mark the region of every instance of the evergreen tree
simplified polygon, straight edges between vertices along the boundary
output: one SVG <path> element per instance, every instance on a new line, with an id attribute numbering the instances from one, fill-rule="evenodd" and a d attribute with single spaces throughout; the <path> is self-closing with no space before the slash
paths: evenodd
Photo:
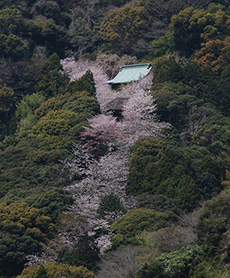
<path id="1" fill-rule="evenodd" d="M 64 93 L 65 91 L 65 87 L 66 87 L 68 83 L 68 77 L 60 71 L 63 69 L 58 56 L 55 52 L 49 58 L 43 65 L 39 71 L 38 76 L 37 83 L 35 86 L 36 91 L 40 94 L 45 96 L 47 98 L 51 98 L 49 97 L 55 96 L 60 93 Z"/>

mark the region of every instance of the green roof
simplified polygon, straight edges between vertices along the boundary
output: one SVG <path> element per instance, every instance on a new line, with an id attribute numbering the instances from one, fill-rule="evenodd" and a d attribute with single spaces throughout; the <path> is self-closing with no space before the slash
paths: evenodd
<path id="1" fill-rule="evenodd" d="M 120 66 L 120 68 L 119 72 L 113 79 L 108 81 L 108 83 L 113 84 L 126 83 L 134 81 L 137 81 L 141 78 L 145 77 L 151 71 L 152 67 L 151 63 L 145 63 L 143 64 L 137 64 Z"/>

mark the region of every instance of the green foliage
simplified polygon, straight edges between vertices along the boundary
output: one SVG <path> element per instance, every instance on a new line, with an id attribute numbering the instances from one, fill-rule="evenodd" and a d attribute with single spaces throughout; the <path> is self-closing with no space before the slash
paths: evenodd
<path id="1" fill-rule="evenodd" d="M 14 111 L 15 104 L 14 99 L 14 95 L 15 97 L 14 91 L 6 86 L 0 78 L 0 141 L 2 141 L 5 135 L 9 135 L 10 131 L 10 120 L 12 115 Z"/>
<path id="2" fill-rule="evenodd" d="M 206 80 L 210 74 L 209 71 L 210 71 L 214 74 L 210 76 L 212 76 L 219 77 L 221 73 L 225 68 L 225 67 L 229 65 L 230 42 L 226 39 L 222 41 L 218 39 L 214 40 L 209 40 L 201 49 L 201 50 L 196 52 L 194 61 L 196 61 L 204 73 L 205 74 L 207 75 Z"/>
<path id="3" fill-rule="evenodd" d="M 211 39 L 216 38 L 223 38 L 228 35 L 229 25 L 229 15 L 224 11 L 220 9 L 211 13 L 207 10 L 200 10 L 190 7 L 181 11 L 176 15 L 172 16 L 170 28 L 174 31 L 174 42 L 176 49 L 180 51 L 183 54 L 189 56 L 196 50 L 200 48 L 200 44 L 207 42 Z"/>
<path id="4" fill-rule="evenodd" d="M 13 224 L 15 223 L 20 226 L 25 233 L 29 235 L 36 240 L 43 240 L 47 237 L 52 237 L 55 230 L 55 226 L 51 223 L 51 219 L 47 216 L 41 215 L 38 209 L 34 208 L 30 208 L 26 203 L 13 203 L 8 205 L 4 203 L 0 203 L 0 216 L 1 220 L 0 224 L 3 226 L 9 224 Z"/>
<path id="5" fill-rule="evenodd" d="M 78 139 L 78 135 L 81 130 L 78 129 L 79 122 L 82 124 L 82 118 L 80 114 L 79 117 L 77 113 L 66 110 L 59 110 L 55 111 L 51 111 L 45 116 L 38 120 L 37 124 L 33 126 L 31 136 L 37 138 L 40 142 L 40 146 L 42 146 L 49 150 L 50 149 L 62 149 L 67 148 L 71 145 L 72 141 Z M 83 128 L 81 124 L 80 127 Z"/>
<path id="6" fill-rule="evenodd" d="M 75 81 L 70 82 L 70 83 L 68 86 L 67 91 L 71 93 L 81 92 L 83 91 L 87 91 L 91 96 L 95 96 L 96 90 L 94 81 L 92 72 L 89 69 L 81 78 Z"/>
<path id="7" fill-rule="evenodd" d="M 180 131 L 182 127 L 183 129 L 187 125 L 188 121 L 188 117 L 192 107 L 197 104 L 196 101 L 197 101 L 196 97 L 192 95 L 192 89 L 186 85 L 182 83 L 177 84 L 168 82 L 158 83 L 152 86 L 152 91 L 151 95 L 156 99 L 157 108 L 157 112 L 160 116 L 162 121 L 166 121 L 170 123 Z"/>
<path id="8" fill-rule="evenodd" d="M 31 206 L 39 209 L 41 213 L 47 216 L 49 216 L 54 224 L 58 219 L 58 217 L 61 212 L 68 209 L 67 208 L 68 206 L 73 204 L 74 200 L 72 196 L 67 195 L 67 193 L 61 190 L 56 191 L 52 190 L 45 192 L 38 195 L 38 194 L 29 199 L 28 202 Z"/>
<path id="9" fill-rule="evenodd" d="M 149 57 L 160 57 L 154 61 L 154 76 L 151 94 L 156 99 L 157 113 L 162 121 L 169 122 L 173 127 L 164 134 L 168 141 L 148 138 L 139 141 L 131 148 L 132 156 L 126 188 L 126 193 L 137 197 L 137 208 L 126 214 L 110 227 L 115 231 L 112 237 L 113 249 L 122 244 L 135 244 L 150 243 L 143 247 L 138 246 L 138 259 L 144 251 L 143 259 L 157 256 L 157 252 L 176 250 L 184 245 L 177 245 L 177 240 L 190 245 L 190 227 L 172 226 L 179 223 L 176 215 L 194 210 L 199 203 L 217 195 L 224 187 L 226 195 L 221 195 L 204 204 L 199 220 L 197 231 L 199 247 L 193 247 L 164 255 L 147 264 L 139 273 L 140 277 L 221 277 L 229 275 L 228 264 L 230 251 L 230 234 L 228 217 L 229 157 L 230 131 L 229 114 L 230 69 L 229 62 L 229 0 L 215 0 L 211 5 L 209 0 L 190 1 L 193 7 L 186 8 L 189 1 L 171 0 L 141 0 L 130 2 L 126 0 L 106 1 L 86 1 L 2 0 L 0 6 L 0 75 L 4 82 L 0 82 L 0 203 L 8 212 L 0 217 L 0 277 L 13 277 L 21 272 L 27 255 L 41 252 L 41 239 L 46 246 L 47 239 L 53 235 L 52 223 L 61 225 L 60 214 L 74 201 L 62 188 L 71 182 L 70 175 L 61 162 L 71 155 L 69 149 L 73 142 L 79 141 L 79 134 L 88 124 L 87 120 L 101 111 L 95 96 L 96 92 L 92 72 L 88 71 L 81 79 L 68 84 L 68 78 L 63 74 L 59 57 L 88 57 L 95 61 L 99 49 L 110 55 L 101 55 L 96 61 L 110 74 L 115 73 L 118 63 L 133 63 L 135 59 L 123 54 L 129 54 L 149 63 Z M 93 270 L 99 255 L 93 239 L 86 236 L 72 249 L 61 251 L 59 259 L 73 265 L 86 265 Z M 35 265 L 24 270 L 22 277 L 93 277 L 93 273 L 82 267 L 78 268 L 58 263 Z M 103 197 L 97 211 L 102 217 L 108 212 L 124 212 L 119 198 L 112 193 Z M 70 223 L 63 212 L 66 233 L 73 229 L 84 229 L 86 225 L 75 219 Z M 183 215 L 183 221 L 193 226 L 194 215 Z M 202 248 L 208 256 L 218 255 L 221 259 L 202 258 Z M 170 55 L 172 50 L 191 59 Z M 52 243 L 59 249 L 60 239 Z M 170 30 L 166 27 L 172 17 Z M 153 239 L 154 243 L 146 241 Z"/>
<path id="10" fill-rule="evenodd" d="M 183 143 L 187 145 L 197 144 L 207 147 L 212 154 L 219 156 L 222 151 L 226 152 L 229 140 L 228 118 L 226 118 L 210 104 L 204 102 L 208 100 L 222 110 L 227 116 L 229 108 L 227 105 L 228 94 L 222 90 L 221 84 L 216 81 L 209 82 L 207 86 L 195 85 L 198 81 L 199 73 L 197 78 L 190 71 L 190 74 L 186 73 L 189 83 L 194 85 L 193 89 L 181 82 L 176 84 L 167 82 L 161 83 L 157 83 L 152 86 L 152 96 L 156 98 L 157 112 L 160 116 L 162 120 L 169 122 L 180 132 L 180 138 Z M 191 69 L 188 63 L 189 68 L 184 68 L 185 73 L 186 72 Z M 215 86 L 210 86 L 215 83 Z"/>
<path id="11" fill-rule="evenodd" d="M 33 253 L 39 253 L 41 250 L 41 246 L 37 240 L 33 239 L 30 234 L 25 233 L 24 227 L 14 222 L 7 223 L 7 220 L 5 224 L 1 220 L 0 243 L 1 254 L 0 259 L 0 273 L 1 277 L 12 277 L 20 273 L 23 269 L 24 265 L 27 261 L 26 256 Z"/>
<path id="12" fill-rule="evenodd" d="M 144 19 L 144 16 L 146 11 L 144 6 L 139 6 L 132 3 L 128 3 L 125 6 L 118 9 L 110 10 L 107 15 L 107 16 L 101 24 L 100 27 L 100 34 L 106 42 L 110 42 L 113 49 L 118 53 L 120 53 L 121 48 L 123 53 L 130 54 L 132 47 L 143 35 L 143 31 L 148 25 Z"/>
<path id="13" fill-rule="evenodd" d="M 164 141 L 151 138 L 145 138 L 137 142 L 132 149 L 133 153 L 128 175 L 126 189 L 127 194 L 134 195 L 139 195 L 143 193 L 162 194 L 174 199 L 177 206 L 182 209 L 189 211 L 195 207 L 201 198 L 207 199 L 218 193 L 221 188 L 221 170 L 220 166 L 208 153 L 204 156 L 202 152 L 197 149 L 197 150 L 178 148 L 168 146 Z"/>
<path id="14" fill-rule="evenodd" d="M 11 58 L 16 61 L 19 60 L 24 60 L 28 55 L 29 48 L 28 44 L 24 42 L 21 38 L 13 34 L 10 34 L 9 36 L 2 34 L 0 36 L 0 44 L 2 57 L 3 56 L 7 58 Z"/>
<path id="15" fill-rule="evenodd" d="M 29 20 L 28 20 L 27 24 L 28 28 L 31 32 L 33 41 L 37 45 L 44 45 L 47 49 L 50 54 L 50 55 L 57 52 L 60 57 L 64 57 L 64 54 L 65 48 L 68 44 L 68 37 L 66 33 L 66 31 L 64 27 L 56 24 L 53 19 L 40 15 L 39 15 L 34 18 L 35 19 Z"/>
<path id="16" fill-rule="evenodd" d="M 41 15 L 47 18 L 52 18 L 57 24 L 60 23 L 61 16 L 60 12 L 60 8 L 58 4 L 59 3 L 57 3 L 53 1 L 37 1 L 33 7 L 33 15 Z"/>
<path id="17" fill-rule="evenodd" d="M 59 95 L 55 97 L 50 98 L 43 102 L 39 108 L 35 110 L 35 117 L 38 119 L 47 114 L 51 111 L 56 111 L 60 109 L 67 110 L 83 115 L 84 114 L 85 115 L 85 119 L 88 118 L 92 117 L 92 116 L 100 113 L 100 106 L 98 102 L 95 97 L 91 97 L 89 92 L 85 91 L 81 91 L 83 92 L 75 92 L 71 93 L 67 92 L 67 93 L 63 95 Z"/>
<path id="18" fill-rule="evenodd" d="M 100 28 L 101 30 L 101 35 L 105 40 L 112 41 L 119 40 L 119 39 L 132 41 L 137 39 L 136 35 L 138 35 L 137 31 L 142 25 L 143 27 L 144 22 L 142 18 L 144 13 L 144 7 L 135 7 L 135 5 L 127 4 L 126 6 L 116 10 L 111 10 L 108 14 L 106 20 L 102 23 Z M 135 35 L 134 37 L 134 33 L 135 31 Z"/>
<path id="19" fill-rule="evenodd" d="M 153 54 L 155 56 L 162 56 L 171 53 L 171 50 L 173 46 L 173 36 L 172 32 L 166 32 L 165 34 L 158 39 L 151 41 L 151 45 L 153 48 L 154 49 Z"/>
<path id="20" fill-rule="evenodd" d="M 47 149 L 60 148 L 68 148 L 73 141 L 79 140 L 78 136 L 81 131 L 83 131 L 83 126 L 88 126 L 87 119 L 99 113 L 100 113 L 100 106 L 96 98 L 91 95 L 95 95 L 95 87 L 92 73 L 88 71 L 82 78 L 74 82 L 70 83 L 65 94 L 60 94 L 55 97 L 50 98 L 43 102 L 40 107 L 35 110 L 35 118 L 39 120 L 32 128 L 30 136 L 35 137 L 40 141 L 40 146 Z M 43 80 L 43 77 L 54 68 L 58 71 L 62 68 L 58 57 L 55 55 L 49 59 L 45 65 L 41 68 L 38 79 Z M 63 86 L 60 90 L 64 90 Z M 53 85 L 51 84 L 47 84 L 48 86 Z M 40 94 L 44 94 L 44 92 Z"/>
<path id="21" fill-rule="evenodd" d="M 12 34 L 19 35 L 27 30 L 25 30 L 26 26 L 25 24 L 25 20 L 23 17 L 21 12 L 17 9 L 6 8 L 0 10 L 0 30 L 1 34 L 9 35 Z"/>
<path id="22" fill-rule="evenodd" d="M 137 237 L 141 232 L 146 231 L 155 231 L 161 228 L 169 226 L 178 221 L 177 216 L 172 212 L 164 211 L 166 212 L 160 212 L 155 210 L 144 208 L 135 209 L 131 210 L 111 225 L 110 229 L 112 233 L 112 248 L 116 248 L 122 244 L 138 244 L 138 240 Z"/>
<path id="23" fill-rule="evenodd" d="M 150 263 L 146 263 L 139 272 L 137 278 L 172 278 L 176 277 L 178 278 L 191 277 L 191 272 L 195 266 L 199 264 L 203 259 L 204 255 L 204 251 L 199 247 L 192 247 L 188 246 L 188 247 L 180 249 L 181 250 L 162 255 L 158 258 Z"/>
<path id="24" fill-rule="evenodd" d="M 98 45 L 101 45 L 102 39 L 99 34 L 99 30 L 100 24 L 104 16 L 105 10 L 108 4 L 107 0 L 104 5 L 99 2 L 95 5 L 88 6 L 89 2 L 87 4 L 82 2 L 74 3 L 75 8 L 72 10 L 70 23 L 68 31 L 68 35 L 71 45 L 71 50 L 73 50 L 75 57 L 82 57 L 82 53 L 85 58 L 88 54 L 88 57 L 95 57 Z"/>
<path id="25" fill-rule="evenodd" d="M 124 211 L 124 208 L 118 196 L 117 196 L 112 193 L 111 194 L 105 195 L 102 197 L 98 208 L 97 211 L 98 215 L 102 217 L 104 217 L 105 216 L 107 212 L 117 212 Z"/>
<path id="26" fill-rule="evenodd" d="M 207 42 L 200 50 L 195 53 L 195 57 L 194 61 L 198 64 L 202 74 L 202 90 L 200 90 L 200 95 L 204 100 L 204 101 L 212 104 L 225 115 L 229 117 L 229 108 L 227 104 L 229 101 L 229 96 L 228 92 L 229 88 L 229 60 L 230 44 L 228 39 L 222 40 L 218 39 L 214 39 Z"/>
<path id="27" fill-rule="evenodd" d="M 66 110 L 73 111 L 73 112 L 81 114 L 81 113 L 85 113 L 86 116 L 87 114 L 87 118 L 89 118 L 97 114 L 100 114 L 100 106 L 97 100 L 93 97 L 82 96 L 84 97 L 80 97 L 71 102 L 72 101 L 70 101 L 63 105 L 63 109 Z"/>
<path id="28" fill-rule="evenodd" d="M 229 265 L 227 265 L 220 261 L 213 259 L 215 260 L 208 260 L 208 259 L 198 264 L 193 271 L 191 277 L 194 278 L 198 277 L 211 278 L 221 278 L 229 275 L 230 272 Z"/>
<path id="29" fill-rule="evenodd" d="M 36 91 L 37 92 L 42 95 L 43 95 L 47 98 L 54 96 L 55 96 L 60 93 L 63 93 L 64 88 L 66 87 L 68 83 L 68 79 L 65 75 L 60 72 L 62 70 L 62 66 L 59 59 L 58 55 L 54 52 L 49 58 L 43 65 L 39 71 L 38 76 L 37 83 L 35 87 Z"/>
<path id="30" fill-rule="evenodd" d="M 0 195 L 4 203 L 4 200 L 8 203 L 25 201 L 32 206 L 39 208 L 45 215 L 51 217 L 53 222 L 57 221 L 59 213 L 72 204 L 73 200 L 63 192 L 54 190 L 55 187 L 62 187 L 70 182 L 68 170 L 64 169 L 61 161 L 70 154 L 67 148 L 71 146 L 73 141 L 78 140 L 79 133 L 83 130 L 83 126 L 87 126 L 87 118 L 92 116 L 100 112 L 99 104 L 95 98 L 91 96 L 94 87 L 93 84 L 92 74 L 88 73 L 79 80 L 78 89 L 81 90 L 88 88 L 90 92 L 85 91 L 70 93 L 66 93 L 64 86 L 63 93 L 44 101 L 46 97 L 38 93 L 28 95 L 18 104 L 15 115 L 18 123 L 16 137 L 12 138 L 14 141 L 14 146 L 6 147 L 12 143 L 8 137 L 4 142 L 4 149 L 0 152 L 1 162 L 1 169 L 0 176 L 1 186 Z M 55 53 L 40 69 L 38 80 L 42 81 L 42 78 L 51 72 L 56 71 L 58 77 L 62 68 L 58 57 Z M 84 82 L 91 82 L 91 86 L 84 87 Z M 8 102 L 4 100 L 6 106 Z"/>
<path id="31" fill-rule="evenodd" d="M 198 187 L 194 180 L 194 179 L 189 176 L 185 176 L 185 177 L 181 179 L 178 185 L 179 189 L 180 188 L 177 194 L 175 201 L 178 207 L 184 209 L 185 207 L 187 211 L 190 211 L 196 207 L 199 199 L 200 199 L 200 195 Z M 209 193 L 208 191 L 207 194 Z"/>
<path id="32" fill-rule="evenodd" d="M 137 196 L 137 208 L 145 208 L 152 209 L 163 212 L 166 211 L 171 211 L 177 214 L 179 214 L 179 212 L 178 208 L 175 203 L 173 199 L 167 198 L 166 196 L 162 195 L 153 195 L 148 193 L 144 193 L 142 194 Z"/>
<path id="33" fill-rule="evenodd" d="M 73 127 L 76 123 L 77 114 L 73 112 L 66 110 L 58 110 L 56 111 L 51 111 L 45 116 L 40 119 L 37 124 L 33 127 L 33 131 L 34 135 L 39 136 L 45 136 L 45 135 L 49 136 L 53 136 L 64 135 L 69 131 L 71 127 Z"/>
<path id="34" fill-rule="evenodd" d="M 15 2 L 0 11 L 0 31 L 1 35 L 5 35 L 5 39 L 7 42 L 5 47 L 0 49 L 3 54 L 4 52 L 4 57 L 12 58 L 15 60 L 19 60 L 31 57 L 34 48 L 41 45 L 45 46 L 50 54 L 56 52 L 63 57 L 64 55 L 65 48 L 68 44 L 67 30 L 65 29 L 67 21 L 69 21 L 60 10 L 58 3 L 51 1 L 38 1 L 31 10 L 32 1 L 24 1 L 23 8 L 20 3 L 16 4 Z M 2 3 L 7 1 L 1 1 L 1 9 L 2 7 Z"/>
<path id="35" fill-rule="evenodd" d="M 40 214 L 39 210 L 35 208 L 31 208 L 25 203 L 13 203 L 8 205 L 5 203 L 0 203 L 0 226 L 1 230 L 0 235 L 0 247 L 1 251 L 0 262 L 0 275 L 3 277 L 11 277 L 18 274 L 22 271 L 24 265 L 27 261 L 26 256 L 30 254 L 39 253 L 42 249 L 40 241 L 44 241 L 53 236 L 56 230 L 49 217 Z"/>
<path id="36" fill-rule="evenodd" d="M 44 102 L 45 98 L 45 97 L 35 93 L 31 95 L 26 95 L 24 99 L 18 104 L 17 104 L 15 113 L 16 119 L 18 122 L 17 127 L 17 131 L 18 133 L 22 133 L 26 132 L 33 126 L 34 122 L 34 118 L 33 114 L 36 109 Z"/>
<path id="37" fill-rule="evenodd" d="M 229 117 L 230 113 L 230 110 L 228 105 L 226 104 L 229 103 L 229 96 L 228 92 L 230 84 L 229 82 L 224 83 L 226 84 L 221 84 L 218 82 L 214 80 L 212 81 L 210 81 L 204 89 L 202 96 L 203 97 L 205 101 L 207 101 L 211 103 L 220 111 L 226 116 Z"/>
<path id="38" fill-rule="evenodd" d="M 63 153 L 57 150 L 49 151 L 39 150 L 38 145 L 38 141 L 31 139 L 27 139 L 29 140 L 22 141 L 15 146 L 8 147 L 0 153 L 1 167 L 0 177 L 1 185 L 0 196 L 3 197 L 11 189 L 21 188 L 26 189 L 40 187 L 48 188 L 53 186 L 57 187 L 62 186 L 69 183 L 69 179 L 66 172 L 60 162 L 61 159 L 64 158 Z"/>
<path id="39" fill-rule="evenodd" d="M 26 103 L 30 108 L 33 113 L 45 100 L 45 97 L 35 93 L 31 95 L 26 95 L 22 102 L 23 103 L 23 101 Z M 19 118 L 20 117 L 24 117 L 27 115 L 20 114 Z M 23 113 L 24 112 L 24 108 L 22 109 L 21 109 L 20 113 Z"/>
<path id="40" fill-rule="evenodd" d="M 5 196 L 1 198 L 1 202 L 9 204 L 12 203 L 18 203 L 25 202 L 31 207 L 38 208 L 40 213 L 51 218 L 53 224 L 58 221 L 59 215 L 62 211 L 67 210 L 68 206 L 73 204 L 73 198 L 64 191 L 60 189 L 56 190 L 50 190 L 46 191 L 42 186 L 41 188 L 31 189 L 13 189 L 9 190 Z"/>
<path id="41" fill-rule="evenodd" d="M 182 80 L 183 80 L 183 69 L 179 62 L 177 63 L 174 56 L 170 56 L 168 57 L 161 57 L 157 59 L 154 66 L 155 70 L 154 71 L 153 83 L 159 83 L 167 81 L 175 83 L 177 83 Z"/>
<path id="42" fill-rule="evenodd" d="M 94 276 L 93 272 L 90 271 L 86 268 L 82 266 L 77 267 L 75 266 L 70 266 L 66 264 L 54 262 L 50 262 L 43 265 L 35 265 L 25 268 L 21 274 L 21 275 L 17 276 L 17 278 L 51 278 L 56 277 L 77 278 L 93 278 Z"/>
<path id="43" fill-rule="evenodd" d="M 57 97 L 52 97 L 41 103 L 41 105 L 35 110 L 34 114 L 37 119 L 41 118 L 41 117 L 46 115 L 47 114 L 51 111 L 55 111 L 61 109 L 62 105 L 62 101 Z"/>
<path id="44" fill-rule="evenodd" d="M 191 94 L 194 93 L 191 88 L 198 90 L 194 87 L 203 82 L 204 75 L 201 68 L 196 61 L 191 59 L 187 60 L 185 64 L 180 62 L 173 54 L 169 56 L 164 56 L 157 58 L 154 62 L 154 71 L 153 84 L 153 88 L 159 85 L 158 83 L 168 82 L 168 84 L 176 88 L 181 93 L 185 94 L 187 89 L 187 93 Z"/>
<path id="45" fill-rule="evenodd" d="M 229 231 L 230 223 L 229 224 L 230 204 L 230 195 L 225 193 L 218 196 L 207 202 L 203 208 L 199 218 L 197 229 L 198 243 L 204 246 L 205 249 L 209 254 L 214 255 L 218 248 L 220 249 L 220 242 L 225 232 Z"/>
<path id="46" fill-rule="evenodd" d="M 73 265 L 80 266 L 82 265 L 86 267 L 91 270 L 95 270 L 96 268 L 96 263 L 100 260 L 99 253 L 100 253 L 99 249 L 95 243 L 94 238 L 87 235 L 84 235 L 79 238 L 78 242 L 73 248 L 68 251 L 64 252 L 62 255 L 61 261 L 68 264 Z"/>
<path id="47" fill-rule="evenodd" d="M 1 107 L 0 112 L 3 113 L 10 112 L 13 108 L 13 103 L 14 105 L 13 99 L 14 95 L 14 91 L 6 86 L 0 78 L 0 90 L 1 96 L 0 94 Z"/>

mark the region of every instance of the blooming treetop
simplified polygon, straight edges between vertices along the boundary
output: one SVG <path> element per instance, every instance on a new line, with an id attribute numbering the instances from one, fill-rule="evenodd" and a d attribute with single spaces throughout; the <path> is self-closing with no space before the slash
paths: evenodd
<path id="1" fill-rule="evenodd" d="M 101 146 L 107 142 L 111 141 L 111 139 L 117 137 L 120 133 L 120 129 L 121 123 L 117 122 L 115 118 L 111 115 L 107 115 L 101 114 L 102 115 L 97 115 L 90 119 L 89 118 L 90 126 L 91 127 L 85 127 L 85 131 L 81 133 L 81 138 L 86 144 L 89 150 L 93 150 L 97 149 Z"/>

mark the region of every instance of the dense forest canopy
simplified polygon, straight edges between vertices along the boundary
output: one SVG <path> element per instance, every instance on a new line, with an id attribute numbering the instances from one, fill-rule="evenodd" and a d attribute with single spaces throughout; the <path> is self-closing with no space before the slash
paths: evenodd
<path id="1" fill-rule="evenodd" d="M 230 5 L 228 0 L 118 0 L 114 1 L 96 0 L 57 0 L 53 1 L 43 0 L 24 1 L 0 0 L 0 243 L 0 277 L 75 277 L 90 278 L 125 277 L 192 278 L 229 277 L 230 270 L 230 94 Z M 112 88 L 106 82 L 117 74 L 120 65 L 141 63 L 152 62 L 153 72 L 138 84 L 134 82 Z M 107 103 L 118 96 L 127 100 L 122 109 L 122 116 L 118 119 L 106 112 Z"/>

